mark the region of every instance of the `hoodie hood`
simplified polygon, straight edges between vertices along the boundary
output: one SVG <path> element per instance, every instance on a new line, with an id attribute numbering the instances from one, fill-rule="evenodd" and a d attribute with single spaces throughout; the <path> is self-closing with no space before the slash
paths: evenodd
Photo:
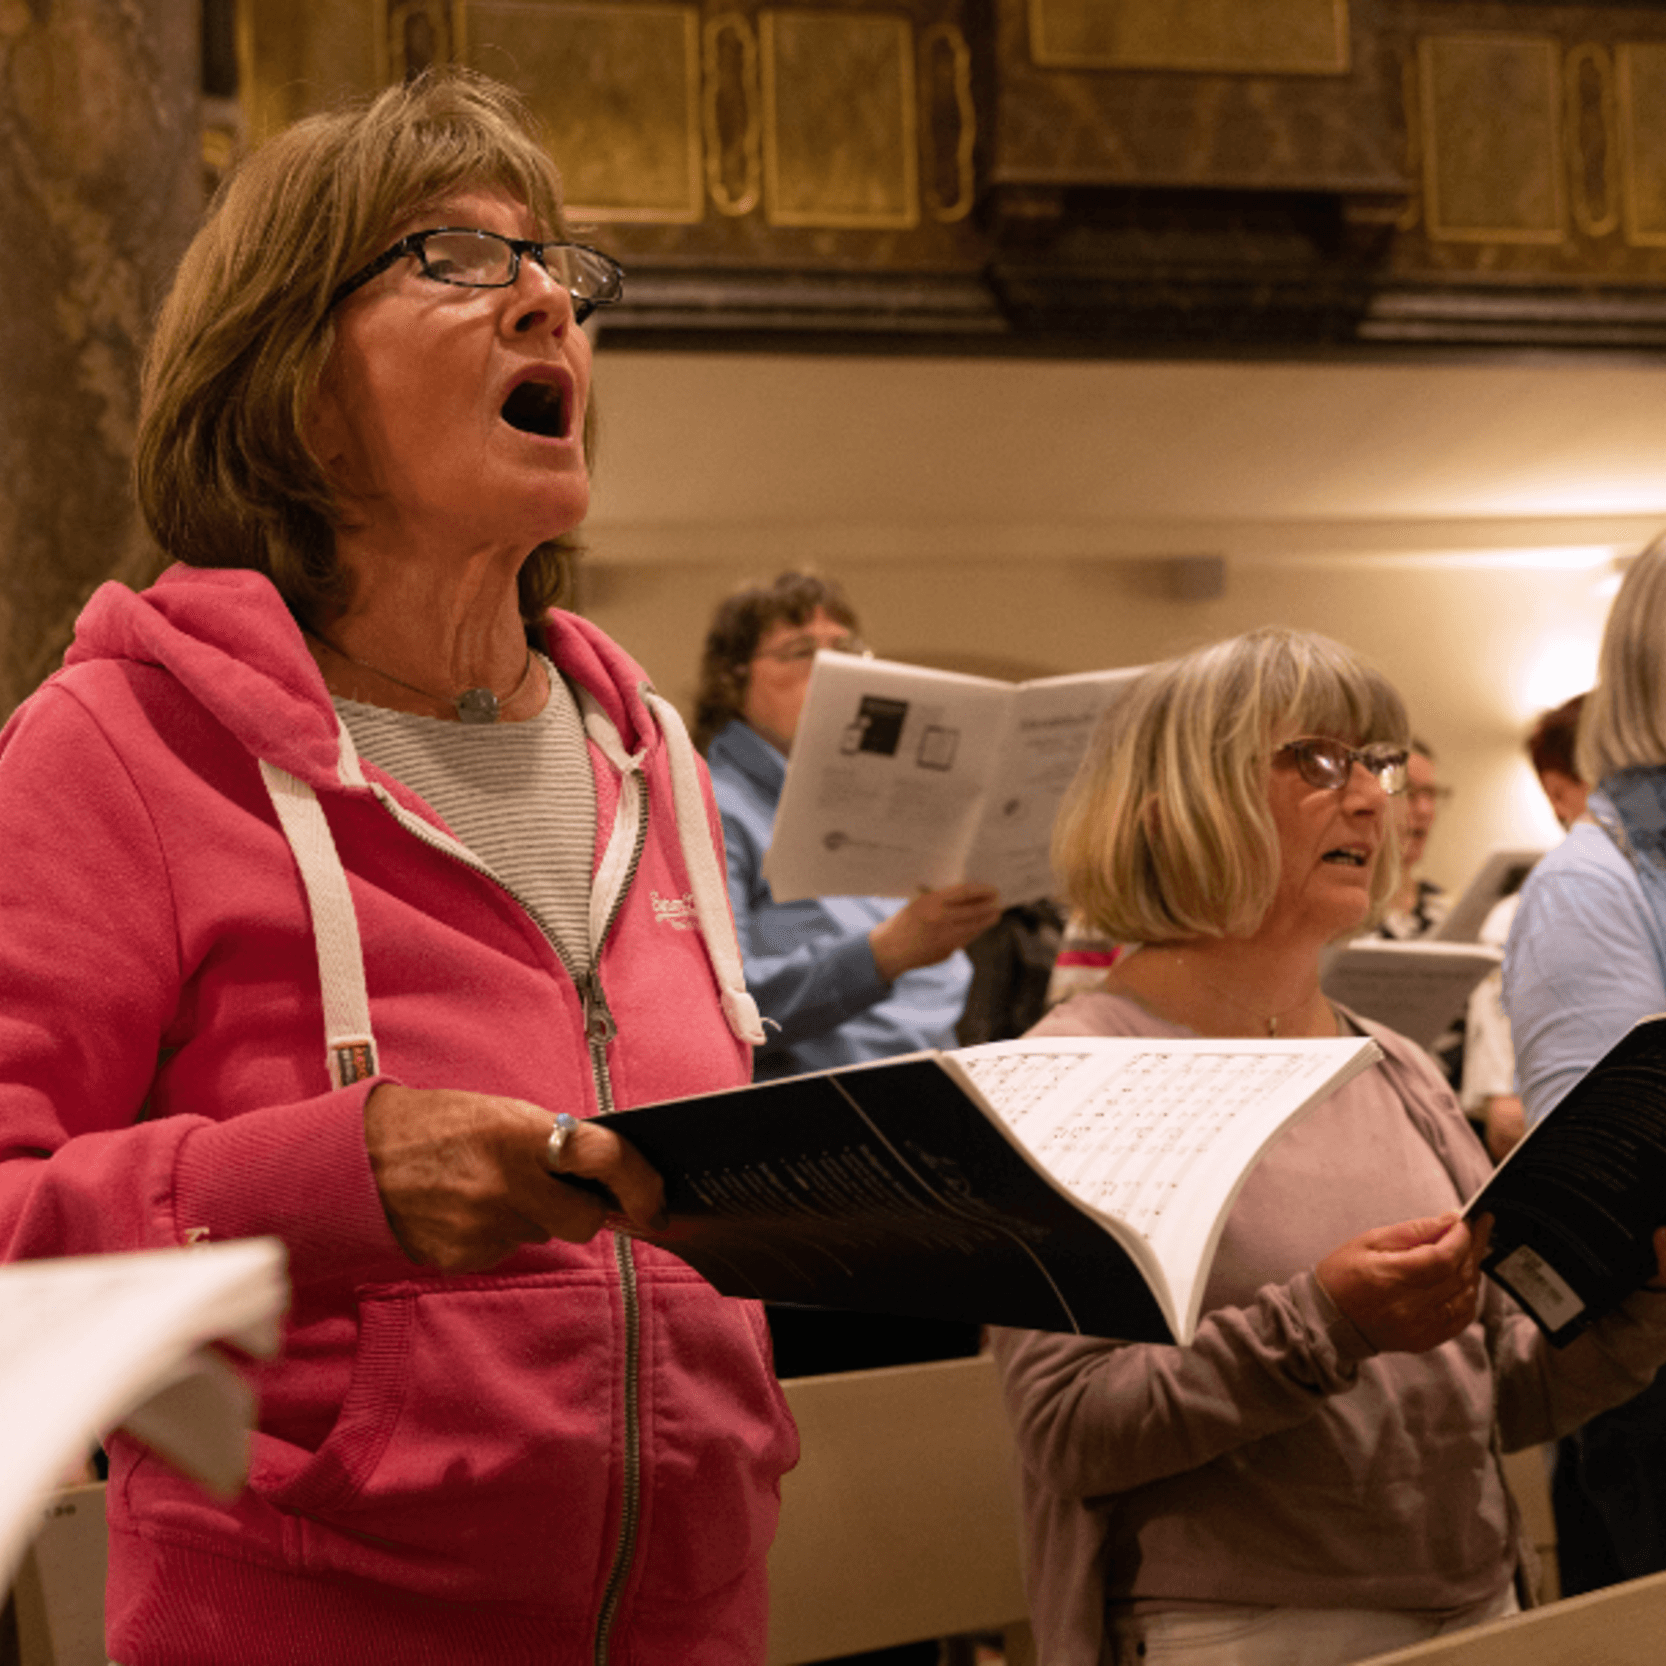
<path id="1" fill-rule="evenodd" d="M 316 789 L 343 789 L 341 727 L 324 681 L 297 624 L 270 579 L 252 570 L 196 568 L 175 564 L 142 593 L 112 581 L 99 587 L 83 611 L 65 659 L 65 668 L 96 661 L 122 661 L 165 669 L 252 753 Z M 551 612 L 538 632 L 552 661 L 599 702 L 630 752 L 657 746 L 660 737 L 644 701 L 645 672 L 589 622 L 567 613 Z"/>

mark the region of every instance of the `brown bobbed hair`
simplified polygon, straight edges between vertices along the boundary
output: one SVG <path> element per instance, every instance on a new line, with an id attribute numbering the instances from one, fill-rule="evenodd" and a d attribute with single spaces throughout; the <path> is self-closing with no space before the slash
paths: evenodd
<path id="1" fill-rule="evenodd" d="M 1409 722 L 1401 698 L 1385 678 L 1342 645 L 1317 635 L 1269 627 L 1204 648 L 1147 670 L 1109 709 L 1067 794 L 1054 830 L 1053 859 L 1063 892 L 1093 930 L 1123 944 L 1162 943 L 1254 934 L 1274 901 L 1280 870 L 1280 847 L 1267 796 L 1272 753 L 1284 741 L 1309 736 L 1337 737 L 1356 747 L 1374 743 L 1409 745 Z M 1371 918 L 1379 918 L 1399 883 L 1397 840 L 1383 839 L 1371 883 Z"/>
<path id="2" fill-rule="evenodd" d="M 763 637 L 777 624 L 805 625 L 818 609 L 854 633 L 860 628 L 855 612 L 838 583 L 812 573 L 792 571 L 779 574 L 770 585 L 752 585 L 730 595 L 719 605 L 704 642 L 693 732 L 694 745 L 704 754 L 713 738 L 729 721 L 741 717 L 751 662 Z"/>
<path id="3" fill-rule="evenodd" d="M 527 207 L 546 239 L 566 238 L 558 174 L 524 105 L 511 90 L 468 70 L 446 67 L 327 113 L 302 119 L 264 143 L 222 184 L 184 258 L 160 312 L 143 367 L 135 485 L 141 512 L 163 556 L 195 566 L 249 568 L 268 574 L 297 618 L 320 625 L 340 612 L 349 598 L 349 578 L 335 555 L 334 527 L 342 521 L 343 500 L 306 440 L 309 415 L 334 339 L 330 300 L 341 282 L 390 246 L 394 228 L 460 188 L 496 188 Z M 533 621 L 565 594 L 573 546 L 563 537 L 535 548 L 518 575 L 521 612 Z M 585 455 L 593 454 L 594 402 L 586 414 Z"/>

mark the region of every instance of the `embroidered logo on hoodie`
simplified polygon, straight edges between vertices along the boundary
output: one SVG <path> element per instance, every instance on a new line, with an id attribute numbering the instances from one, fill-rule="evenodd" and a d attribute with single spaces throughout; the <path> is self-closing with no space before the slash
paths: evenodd
<path id="1" fill-rule="evenodd" d="M 685 893 L 680 897 L 664 897 L 656 890 L 650 890 L 651 906 L 657 923 L 671 926 L 674 930 L 685 931 L 696 929 L 697 923 L 693 893 Z"/>

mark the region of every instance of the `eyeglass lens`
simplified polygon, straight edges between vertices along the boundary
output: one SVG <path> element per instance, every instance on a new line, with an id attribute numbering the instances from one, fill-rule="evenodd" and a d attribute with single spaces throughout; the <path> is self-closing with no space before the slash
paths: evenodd
<path id="1" fill-rule="evenodd" d="M 1349 748 L 1340 742 L 1321 738 L 1292 742 L 1282 749 L 1293 756 L 1303 780 L 1311 786 L 1322 789 L 1337 789 L 1347 784 L 1354 763 L 1358 762 L 1377 779 L 1387 793 L 1397 795 L 1405 790 L 1407 783 L 1406 754 L 1403 749 L 1384 744 L 1374 744 L 1361 749 Z"/>
<path id="2" fill-rule="evenodd" d="M 832 642 L 823 642 L 811 637 L 796 638 L 774 649 L 761 652 L 758 657 L 788 662 L 813 659 L 816 652 L 824 648 L 832 651 L 850 654 L 862 654 L 866 648 L 861 640 L 854 636 L 844 636 Z"/>
<path id="3" fill-rule="evenodd" d="M 427 276 L 439 281 L 468 286 L 503 286 L 513 281 L 517 263 L 516 246 L 497 234 L 482 230 L 447 230 L 424 235 L 421 247 L 422 266 Z M 612 299 L 618 284 L 618 270 L 612 261 L 580 246 L 550 241 L 536 246 L 520 245 L 574 295 L 589 299 Z"/>

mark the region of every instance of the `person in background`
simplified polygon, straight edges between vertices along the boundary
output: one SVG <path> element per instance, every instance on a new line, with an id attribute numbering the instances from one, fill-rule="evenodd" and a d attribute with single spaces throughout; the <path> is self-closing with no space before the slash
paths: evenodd
<path id="1" fill-rule="evenodd" d="M 212 1497 L 122 1432 L 110 1441 L 107 1649 L 126 1666 L 362 1666 L 368 1662 L 567 1666 L 611 1660 L 759 1666 L 767 1643 L 766 1557 L 796 1444 L 758 1305 L 722 1298 L 671 1254 L 632 1241 L 663 1209 L 660 1177 L 593 1112 L 745 1083 L 754 1035 L 726 914 L 714 810 L 681 722 L 620 647 L 559 608 L 565 537 L 587 512 L 591 353 L 581 320 L 621 291 L 617 264 L 568 240 L 555 167 L 520 100 L 484 77 L 448 70 L 293 125 L 256 150 L 219 191 L 155 323 L 136 434 L 138 502 L 170 567 L 142 594 L 107 583 L 84 608 L 65 665 L 16 711 L 0 749 L 0 1243 L 8 1260 L 146 1250 L 270 1234 L 285 1243 L 292 1300 L 278 1359 L 246 1366 L 258 1402 L 249 1483 L 235 1499 Z M 697 891 L 699 930 L 667 930 L 652 900 Z M 601 1181 L 613 1208 L 561 1177 Z"/>
<path id="2" fill-rule="evenodd" d="M 704 644 L 694 735 L 707 757 L 725 836 L 729 890 L 748 986 L 764 1018 L 769 1037 L 756 1056 L 759 1078 L 781 1077 L 930 1048 L 953 1048 L 972 976 L 965 947 L 995 924 L 1002 911 L 991 887 L 963 883 L 925 892 L 909 900 L 839 895 L 777 904 L 762 870 L 816 651 L 862 652 L 858 621 L 839 585 L 815 575 L 791 572 L 729 596 L 719 605 Z M 941 1321 L 771 1306 L 768 1310 L 777 1370 L 783 1378 L 974 1354 L 979 1346 L 980 1327 Z M 939 1645 L 929 1641 L 859 1658 L 931 1666 Z"/>
<path id="3" fill-rule="evenodd" d="M 1151 669 L 1113 706 L 1066 799 L 1055 833 L 1055 862 L 1072 904 L 1112 941 L 1130 944 L 1100 989 L 1057 1006 L 1033 1034 L 1267 1038 L 1370 1034 L 1383 1056 L 1281 1136 L 1250 1172 L 1226 1221 L 1193 1342 L 1183 1348 L 1003 1329 L 993 1336 L 1019 1452 L 1032 1623 L 1047 1666 L 1103 1666 L 1108 1659 L 1206 1666 L 1335 1666 L 1509 1613 L 1532 1595 L 1532 1561 L 1496 1453 L 1535 1442 L 1639 1388 L 1666 1357 L 1666 1295 L 1639 1292 L 1620 1313 L 1558 1352 L 1477 1268 L 1486 1227 L 1474 1239 L 1457 1212 L 1490 1169 L 1446 1085 L 1421 1047 L 1331 1005 L 1319 986 L 1322 948 L 1366 925 L 1396 887 L 1392 802 L 1405 785 L 1408 722 L 1396 691 L 1344 648 L 1317 636 L 1265 629 Z"/>
<path id="4" fill-rule="evenodd" d="M 1585 815 L 1590 787 L 1578 772 L 1577 751 L 1578 729 L 1588 695 L 1579 694 L 1541 716 L 1528 735 L 1527 750 L 1538 779 L 1564 834 Z"/>
<path id="5" fill-rule="evenodd" d="M 1064 934 L 1065 916 L 1050 899 L 1044 898 L 1005 909 L 996 923 L 969 944 L 966 951 L 974 971 L 963 1012 L 956 1026 L 956 1037 L 962 1047 L 1018 1038 L 1041 1017 L 1050 1003 L 1053 975 Z"/>
<path id="6" fill-rule="evenodd" d="M 1391 903 L 1374 928 L 1377 937 L 1405 941 L 1426 937 L 1437 929 L 1450 909 L 1451 899 L 1440 885 L 1418 875 L 1440 804 L 1450 797 L 1451 788 L 1437 782 L 1433 747 L 1414 735 L 1410 743 L 1407 789 L 1393 807 L 1400 865 L 1400 881 Z M 1461 1080 L 1465 1047 L 1462 1011 L 1428 1047 L 1451 1083 Z"/>
<path id="7" fill-rule="evenodd" d="M 1428 743 L 1414 736 L 1411 741 L 1407 789 L 1396 807 L 1396 823 L 1399 842 L 1400 882 L 1389 907 L 1376 928 L 1379 936 L 1407 941 L 1430 934 L 1445 917 L 1450 900 L 1441 886 L 1417 874 L 1440 806 L 1451 796 L 1451 788 L 1437 782 L 1435 754 Z"/>
<path id="8" fill-rule="evenodd" d="M 1060 942 L 1046 991 L 1045 1006 L 1049 1009 L 1077 993 L 1102 987 L 1106 976 L 1122 952 L 1124 947 L 1113 942 L 1094 929 L 1079 909 L 1068 909 Z"/>
<path id="9" fill-rule="evenodd" d="M 1495 1160 L 1501 1160 L 1525 1132 L 1524 1114 L 1515 1079 L 1515 1058 L 1503 993 L 1502 968 L 1485 977 L 1470 997 L 1465 1020 L 1460 1102 Z M 1578 775 L 1575 754 L 1578 724 L 1585 698 L 1582 693 L 1539 717 L 1527 737 L 1527 751 L 1541 785 L 1564 833 L 1584 814 L 1588 788 Z M 1519 905 L 1519 893 L 1502 898 L 1491 910 L 1478 935 L 1481 943 L 1503 948 Z"/>
<path id="10" fill-rule="evenodd" d="M 769 1034 L 756 1059 L 758 1079 L 776 1078 L 934 1047 L 952 1047 L 971 979 L 965 946 L 995 923 L 1001 911 L 996 891 L 968 882 L 924 892 L 912 898 L 824 897 L 777 904 L 761 872 L 816 651 L 862 652 L 856 616 L 837 584 L 814 575 L 785 572 L 769 586 L 743 589 L 720 604 L 705 641 L 694 734 L 708 761 L 725 833 L 729 889 L 749 988 Z"/>
<path id="11" fill-rule="evenodd" d="M 1596 685 L 1585 698 L 1575 756 L 1579 778 L 1596 784 L 1564 840 L 1536 863 L 1523 888 L 1506 948 L 1504 990 L 1526 1123 L 1534 1126 L 1637 1020 L 1666 1010 L 1666 683 L 1662 675 L 1661 643 L 1666 641 L 1666 540 L 1657 539 L 1633 561 L 1614 600 L 1602 639 Z M 1569 1595 L 1666 1569 L 1666 1382 L 1665 1375 L 1635 1400 L 1587 1424 L 1558 1448 L 1552 1488 L 1563 1589 Z"/>

